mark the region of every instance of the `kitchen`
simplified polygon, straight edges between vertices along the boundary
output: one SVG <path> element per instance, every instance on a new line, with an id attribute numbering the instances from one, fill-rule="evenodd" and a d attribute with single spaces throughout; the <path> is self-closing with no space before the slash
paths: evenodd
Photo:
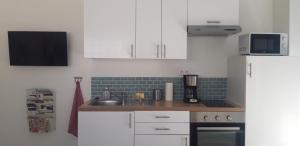
<path id="1" fill-rule="evenodd" d="M 1 99 L 1 103 L 11 103 L 9 104 L 0 104 L 1 116 L 4 117 L 0 124 L 3 145 L 77 145 L 77 139 L 66 134 L 74 89 L 73 76 L 83 76 L 82 87 L 85 101 L 89 100 L 92 94 L 91 87 L 92 77 L 181 77 L 180 70 L 198 74 L 202 78 L 227 78 L 227 60 L 228 56 L 238 55 L 238 48 L 237 35 L 226 37 L 188 37 L 188 43 L 187 60 L 133 60 L 111 59 L 88 59 L 84 58 L 83 42 L 84 38 L 83 24 L 84 12 L 83 1 L 72 1 L 68 0 L 60 1 L 50 1 L 46 3 L 32 1 L 22 2 L 14 0 L 7 1 L 1 7 L 1 34 L 1 59 L 0 63 L 1 71 Z M 8 30 L 21 30 L 47 30 L 51 31 L 56 30 L 67 31 L 70 35 L 69 43 L 70 47 L 70 67 L 9 67 L 9 63 L 6 34 Z M 47 135 L 32 135 L 27 132 L 28 126 L 26 121 L 24 109 L 26 105 L 23 100 L 25 90 L 34 87 L 42 87 L 51 88 L 56 90 L 57 100 L 57 130 Z M 240 0 L 240 12 L 239 21 L 244 33 L 249 32 L 272 32 L 273 19 L 272 18 L 272 7 L 270 0 Z M 290 27 L 290 56 L 299 56 L 297 37 L 299 33 L 296 20 L 291 19 Z M 298 18 L 297 13 L 297 0 L 291 7 L 291 17 Z M 20 141 L 15 141 L 13 137 L 18 137 Z"/>

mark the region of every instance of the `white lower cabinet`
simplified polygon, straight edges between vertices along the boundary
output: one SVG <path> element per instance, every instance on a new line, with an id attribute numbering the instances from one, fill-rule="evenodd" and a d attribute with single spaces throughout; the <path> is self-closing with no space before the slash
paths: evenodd
<path id="1" fill-rule="evenodd" d="M 151 111 L 121 112 L 114 112 L 80 111 L 78 119 L 78 146 L 189 146 L 190 140 L 189 141 L 190 125 L 190 113 L 187 111 Z"/>
<path id="2" fill-rule="evenodd" d="M 135 138 L 135 146 L 189 146 L 189 135 L 136 135 Z"/>
<path id="3" fill-rule="evenodd" d="M 190 115 L 188 111 L 136 111 L 135 114 L 135 146 L 189 146 L 190 120 Z"/>
<path id="4" fill-rule="evenodd" d="M 78 126 L 79 127 L 78 146 L 134 146 L 134 112 L 79 112 L 79 118 L 78 116 L 79 121 Z"/>

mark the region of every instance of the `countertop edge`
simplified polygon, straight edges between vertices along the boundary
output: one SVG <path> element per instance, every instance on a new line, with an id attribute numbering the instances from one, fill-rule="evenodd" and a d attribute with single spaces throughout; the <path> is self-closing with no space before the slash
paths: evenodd
<path id="1" fill-rule="evenodd" d="M 80 112 L 94 112 L 92 111 L 99 112 L 115 112 L 142 111 L 180 111 L 201 112 L 245 112 L 245 108 L 238 105 L 234 107 L 208 107 L 200 103 L 201 104 L 188 104 L 181 101 L 168 102 L 162 101 L 163 102 L 158 102 L 152 105 L 135 105 L 115 106 L 94 106 L 88 105 L 89 101 L 84 104 L 78 108 L 79 113 Z"/>

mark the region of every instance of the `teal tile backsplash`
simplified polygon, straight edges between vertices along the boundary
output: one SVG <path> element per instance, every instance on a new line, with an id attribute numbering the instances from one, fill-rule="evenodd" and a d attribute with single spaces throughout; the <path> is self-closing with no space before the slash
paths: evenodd
<path id="1" fill-rule="evenodd" d="M 92 97 L 101 97 L 106 86 L 111 92 L 113 97 L 117 97 L 126 96 L 130 101 L 134 93 L 139 92 L 145 92 L 145 100 L 152 100 L 152 89 L 162 89 L 164 95 L 164 90 L 165 82 L 173 82 L 174 86 L 173 85 L 174 94 L 174 100 L 182 100 L 184 92 L 183 85 L 183 77 L 92 77 L 91 82 L 91 89 Z M 199 78 L 198 97 L 202 100 L 223 100 L 226 98 L 227 90 L 227 78 Z"/>

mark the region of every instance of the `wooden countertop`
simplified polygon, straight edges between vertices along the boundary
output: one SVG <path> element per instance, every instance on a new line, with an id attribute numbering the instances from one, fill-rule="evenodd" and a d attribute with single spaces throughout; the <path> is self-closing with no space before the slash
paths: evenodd
<path id="1" fill-rule="evenodd" d="M 246 108 L 237 105 L 234 107 L 208 107 L 200 103 L 198 104 L 191 104 L 185 103 L 181 101 L 165 102 L 167 101 L 155 102 L 150 105 L 139 105 L 139 104 L 119 106 L 97 106 L 87 105 L 91 102 L 89 101 L 83 105 L 79 107 L 79 111 L 108 111 L 106 112 L 113 111 L 181 111 L 200 112 L 244 112 Z"/>

